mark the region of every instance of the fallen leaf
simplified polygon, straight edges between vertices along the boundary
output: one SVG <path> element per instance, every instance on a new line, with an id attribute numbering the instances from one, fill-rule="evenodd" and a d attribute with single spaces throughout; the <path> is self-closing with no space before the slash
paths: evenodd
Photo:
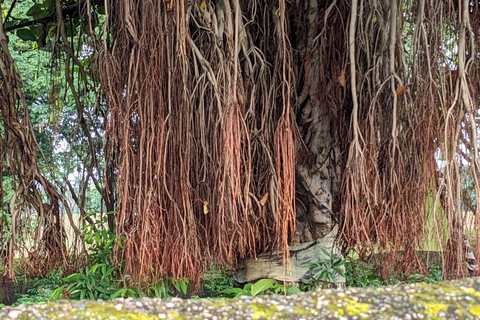
<path id="1" fill-rule="evenodd" d="M 401 85 L 397 87 L 395 91 L 397 95 L 402 95 L 406 93 L 406 87 L 402 85 Z"/>
<path id="2" fill-rule="evenodd" d="M 268 193 L 269 192 L 265 193 L 259 202 L 261 205 L 262 206 L 264 206 L 265 205 L 268 198 Z"/>
<path id="3" fill-rule="evenodd" d="M 338 80 L 342 87 L 345 87 L 346 82 L 345 81 L 345 72 L 346 71 L 342 70 L 341 74 L 338 78 Z"/>
<path id="4" fill-rule="evenodd" d="M 173 0 L 167 0 L 165 1 L 166 3 L 166 8 L 168 12 L 172 11 L 173 9 Z"/>
<path id="5" fill-rule="evenodd" d="M 204 201 L 203 204 L 203 211 L 205 215 L 208 214 L 209 211 L 208 206 L 208 201 Z"/>

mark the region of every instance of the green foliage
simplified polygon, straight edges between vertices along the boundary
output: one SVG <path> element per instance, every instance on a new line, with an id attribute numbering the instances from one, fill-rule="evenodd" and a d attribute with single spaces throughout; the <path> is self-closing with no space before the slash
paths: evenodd
<path id="1" fill-rule="evenodd" d="M 177 291 L 185 295 L 187 294 L 187 287 L 189 283 L 188 279 L 184 278 L 179 278 L 181 279 L 174 280 L 173 286 Z"/>
<path id="2" fill-rule="evenodd" d="M 83 227 L 81 236 L 89 251 L 89 254 L 86 263 L 95 264 L 104 264 L 111 265 L 111 257 L 113 248 L 116 241 L 121 242 L 121 240 L 116 237 L 114 232 L 107 229 L 108 221 L 108 215 L 115 214 L 115 212 L 109 212 L 100 219 L 96 219 L 94 212 L 86 214 L 85 219 L 89 217 L 93 218 L 95 224 L 88 224 Z"/>
<path id="3" fill-rule="evenodd" d="M 42 304 L 47 302 L 50 301 L 49 296 L 40 291 L 38 294 L 30 295 L 32 294 L 21 294 L 19 298 L 12 304 L 12 306 L 27 305 L 33 305 Z"/>
<path id="4" fill-rule="evenodd" d="M 115 236 L 115 233 L 106 229 L 108 217 L 104 215 L 103 219 L 96 219 L 94 214 L 87 214 L 94 220 L 94 224 L 89 224 L 82 228 L 82 237 L 85 244 L 88 248 L 88 254 L 85 261 L 86 266 L 84 271 L 74 273 L 67 277 L 63 278 L 64 285 L 57 288 L 51 295 L 51 299 L 59 299 L 66 291 L 71 299 L 101 299 L 105 300 L 122 297 L 123 298 L 139 298 L 145 296 L 152 296 L 164 299 L 166 298 L 173 297 L 176 292 L 186 295 L 188 291 L 188 285 L 189 283 L 187 279 L 175 279 L 166 275 L 159 277 L 156 283 L 150 284 L 144 292 L 136 286 L 130 284 L 127 275 L 124 279 L 116 280 L 121 274 L 121 266 L 117 266 L 113 264 L 111 259 L 115 242 L 122 246 L 121 240 Z M 107 214 L 114 214 L 114 212 L 110 212 Z"/>
<path id="5" fill-rule="evenodd" d="M 378 276 L 375 275 L 372 267 L 368 265 L 364 262 L 357 260 L 347 259 L 345 264 L 346 286 L 349 287 L 377 287 L 383 285 L 383 283 Z"/>
<path id="6" fill-rule="evenodd" d="M 255 283 L 251 285 L 250 294 L 252 296 L 256 296 L 265 292 L 265 290 L 269 289 L 272 287 L 273 287 L 275 280 L 273 279 L 261 279 Z"/>
<path id="7" fill-rule="evenodd" d="M 434 267 L 430 267 L 429 270 L 428 275 L 424 277 L 423 281 L 430 284 L 435 283 L 437 283 L 442 280 L 443 275 L 442 270 L 441 268 L 437 266 L 432 266 Z"/>
<path id="8" fill-rule="evenodd" d="M 345 264 L 346 284 L 347 287 L 374 287 L 396 285 L 403 283 L 425 282 L 430 284 L 439 282 L 442 278 L 442 271 L 440 267 L 436 266 L 431 266 L 429 269 L 428 275 L 425 276 L 420 274 L 412 274 L 405 278 L 402 272 L 396 275 L 392 274 L 388 279 L 384 280 L 380 279 L 379 275 L 375 274 L 374 269 L 372 265 L 358 260 L 351 259 L 347 259 Z"/>
<path id="9" fill-rule="evenodd" d="M 40 304 L 45 303 L 52 300 L 52 295 L 55 290 L 62 282 L 61 276 L 59 271 L 49 273 L 48 277 L 37 280 L 33 286 L 33 288 L 29 289 L 27 294 L 20 294 L 16 302 L 12 304 L 12 306 L 25 305 Z"/>
<path id="10" fill-rule="evenodd" d="M 285 294 L 289 295 L 299 293 L 301 290 L 294 286 L 289 287 L 288 286 L 285 293 L 285 286 L 281 284 L 276 284 L 274 279 L 260 279 L 255 283 L 251 284 L 251 283 L 246 284 L 243 288 L 234 288 L 226 289 L 222 291 L 223 297 L 230 298 L 242 296 L 255 296 L 262 295 L 270 293 L 277 294 Z"/>
<path id="11" fill-rule="evenodd" d="M 101 219 L 96 219 L 94 213 L 88 213 L 85 218 L 92 217 L 95 223 L 83 226 L 81 236 L 89 251 L 85 259 L 86 266 L 84 272 L 80 271 L 62 279 L 66 283 L 57 288 L 52 295 L 52 299 L 59 299 L 65 290 L 72 299 L 107 299 L 119 297 L 130 297 L 135 298 L 141 296 L 140 292 L 136 289 L 121 287 L 115 279 L 115 276 L 119 270 L 118 266 L 113 265 L 111 259 L 113 247 L 116 239 L 114 232 L 105 229 L 108 219 L 107 215 L 114 213 L 109 213 Z"/>
<path id="12" fill-rule="evenodd" d="M 435 267 L 430 267 L 429 270 L 428 275 L 425 276 L 420 274 L 412 274 L 407 277 L 406 282 L 424 282 L 429 284 L 438 283 L 442 278 L 442 272 L 441 268 L 437 267 L 433 266 Z"/>
<path id="13" fill-rule="evenodd" d="M 307 266 L 311 271 L 311 279 L 304 279 L 300 280 L 304 283 L 306 289 L 309 291 L 313 290 L 318 287 L 321 283 L 324 288 L 328 283 L 332 283 L 336 285 L 336 277 L 338 276 L 345 277 L 345 273 L 342 267 L 345 265 L 345 261 L 342 257 L 335 253 L 331 253 L 326 250 L 322 248 L 323 253 L 328 257 L 325 259 L 318 258 L 316 262 L 309 263 Z"/>
<path id="14" fill-rule="evenodd" d="M 52 291 L 62 284 L 63 282 L 60 271 L 58 270 L 54 272 L 52 272 L 45 278 L 41 278 L 36 281 L 33 288 L 29 290 L 29 293 L 34 294 L 38 294 L 40 290 Z"/>
<path id="15" fill-rule="evenodd" d="M 185 296 L 188 294 L 188 287 L 189 283 L 188 279 L 183 278 L 177 279 L 164 275 L 160 277 L 157 277 L 157 282 L 153 283 L 148 286 L 147 295 L 151 297 L 154 297 L 162 299 L 167 299 L 175 296 L 176 292 Z"/>
<path id="16" fill-rule="evenodd" d="M 210 296 L 215 297 L 222 296 L 222 291 L 233 288 L 233 278 L 226 269 L 221 269 L 219 270 L 213 270 L 205 275 L 204 289 L 208 294 Z"/>
<path id="17" fill-rule="evenodd" d="M 85 273 L 75 273 L 63 279 L 67 284 L 67 290 L 71 296 L 72 299 L 103 299 L 105 300 L 110 298 L 114 295 L 117 296 L 121 296 L 121 293 L 117 293 L 117 289 L 114 280 L 112 276 L 116 268 L 110 265 L 103 263 L 96 264 L 91 268 L 86 267 Z"/>

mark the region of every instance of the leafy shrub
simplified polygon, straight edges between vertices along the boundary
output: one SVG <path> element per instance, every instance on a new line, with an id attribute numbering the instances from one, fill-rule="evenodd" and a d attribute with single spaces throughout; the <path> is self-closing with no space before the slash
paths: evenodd
<path id="1" fill-rule="evenodd" d="M 441 268 L 437 267 L 433 266 L 435 267 L 430 267 L 429 270 L 428 275 L 425 276 L 420 274 L 412 274 L 407 277 L 407 282 L 423 282 L 431 284 L 439 282 L 442 278 L 442 272 Z"/>
<path id="2" fill-rule="evenodd" d="M 311 271 L 311 279 L 301 279 L 301 281 L 304 285 L 304 288 L 309 291 L 316 289 L 321 283 L 323 288 L 329 283 L 336 285 L 336 277 L 339 276 L 345 277 L 345 272 L 342 267 L 345 265 L 345 261 L 342 257 L 335 253 L 329 253 L 326 249 L 322 248 L 323 253 L 328 257 L 325 259 L 318 258 L 316 262 L 309 263 L 307 266 Z"/>
<path id="3" fill-rule="evenodd" d="M 28 294 L 21 294 L 19 298 L 13 303 L 12 302 L 12 306 L 27 305 L 31 305 L 42 304 L 47 302 L 50 301 L 48 296 L 46 296 L 42 293 L 38 294 L 32 294 L 34 295 Z"/>
<path id="4" fill-rule="evenodd" d="M 137 297 L 136 292 L 134 291 L 119 291 L 122 289 L 117 289 L 112 276 L 116 268 L 110 265 L 104 263 L 100 264 L 96 264 L 91 268 L 86 267 L 85 273 L 75 273 L 63 279 L 67 283 L 57 290 L 63 290 L 66 285 L 66 291 L 70 294 L 72 299 L 104 299 L 104 300 L 121 296 L 123 294 L 127 297 Z"/>
<path id="5" fill-rule="evenodd" d="M 175 291 L 186 296 L 188 292 L 188 287 L 189 283 L 188 279 L 183 278 L 177 279 L 165 275 L 159 278 L 158 278 L 156 283 L 152 283 L 149 287 L 149 296 L 157 297 L 158 298 L 165 299 L 170 298 L 175 296 Z"/>
<path id="6" fill-rule="evenodd" d="M 415 282 L 436 283 L 442 279 L 442 271 L 440 267 L 436 266 L 431 266 L 429 269 L 428 275 L 425 276 L 420 274 L 412 274 L 405 278 L 403 271 L 396 275 L 392 274 L 388 279 L 382 281 L 379 276 L 375 274 L 373 266 L 367 263 L 358 260 L 350 259 L 352 258 L 346 260 L 345 268 L 346 272 L 346 283 L 347 287 L 373 287 L 393 285 L 397 285 L 403 282 L 411 283 Z"/>
<path id="7" fill-rule="evenodd" d="M 437 283 L 442 280 L 443 275 L 441 267 L 435 266 L 433 266 L 429 268 L 429 272 L 427 276 L 424 277 L 423 281 L 430 284 L 435 283 Z"/>
<path id="8" fill-rule="evenodd" d="M 103 221 L 97 221 L 93 224 L 86 225 L 82 230 L 83 241 L 87 245 L 89 252 L 85 262 L 86 266 L 84 270 L 70 275 L 62 279 L 64 284 L 56 289 L 51 295 L 51 299 L 67 298 L 74 299 L 101 299 L 105 300 L 122 297 L 123 298 L 137 298 L 145 296 L 152 296 L 164 299 L 174 296 L 175 291 L 185 294 L 187 293 L 188 280 L 184 279 L 176 280 L 170 277 L 165 276 L 159 277 L 158 281 L 146 287 L 145 292 L 133 286 L 130 286 L 128 282 L 128 276 L 120 281 L 116 280 L 116 277 L 121 274 L 120 266 L 114 265 L 111 260 L 114 244 L 118 243 L 119 247 L 122 248 L 122 239 L 117 238 L 114 232 L 104 229 L 103 226 L 106 225 L 108 217 L 104 216 Z"/>
<path id="9" fill-rule="evenodd" d="M 294 286 L 287 287 L 285 293 L 285 286 L 281 284 L 275 284 L 275 279 L 259 279 L 255 284 L 248 283 L 242 288 L 232 288 L 223 290 L 222 293 L 225 297 L 229 298 L 238 297 L 243 295 L 248 296 L 254 296 L 263 295 L 268 293 L 281 294 L 285 294 L 289 295 L 299 293 L 301 290 Z"/>
<path id="10" fill-rule="evenodd" d="M 346 284 L 347 287 L 376 287 L 381 286 L 384 284 L 380 278 L 374 274 L 372 267 L 368 265 L 364 262 L 358 260 L 354 260 L 350 258 L 346 260 L 345 266 Z"/>
<path id="11" fill-rule="evenodd" d="M 12 306 L 25 305 L 40 304 L 45 303 L 51 300 L 52 294 L 57 287 L 62 284 L 62 280 L 61 275 L 59 271 L 55 271 L 50 273 L 47 277 L 38 279 L 34 284 L 32 288 L 28 289 L 27 294 L 22 294 L 18 295 L 17 301 L 12 304 Z"/>
<path id="12" fill-rule="evenodd" d="M 206 273 L 205 277 L 204 288 L 208 295 L 214 297 L 219 297 L 223 295 L 222 292 L 225 290 L 233 288 L 234 284 L 233 281 L 233 277 L 229 274 L 228 270 L 221 268 L 217 271 L 214 266 L 210 272 Z"/>

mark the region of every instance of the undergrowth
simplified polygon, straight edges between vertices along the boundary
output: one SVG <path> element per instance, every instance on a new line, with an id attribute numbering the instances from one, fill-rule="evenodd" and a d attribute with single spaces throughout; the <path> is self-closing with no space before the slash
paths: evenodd
<path id="1" fill-rule="evenodd" d="M 129 276 L 124 274 L 121 266 L 116 265 L 112 262 L 113 246 L 118 242 L 120 249 L 122 240 L 117 238 L 113 232 L 105 230 L 103 226 L 106 222 L 107 217 L 102 221 L 97 222 L 95 226 L 89 225 L 83 228 L 83 240 L 89 252 L 85 257 L 84 268 L 66 277 L 62 277 L 60 271 L 50 273 L 48 277 L 37 280 L 33 288 L 28 290 L 27 294 L 21 294 L 13 305 L 41 304 L 49 301 L 61 299 L 99 299 L 155 297 L 164 299 L 176 296 L 186 298 L 191 296 L 190 280 L 186 279 L 175 279 L 166 275 L 157 275 L 155 283 L 141 284 L 129 282 Z M 253 296 L 269 294 L 279 294 L 284 295 L 295 294 L 301 291 L 311 291 L 321 287 L 336 287 L 338 277 L 345 277 L 347 287 L 372 287 L 397 284 L 407 282 L 418 282 L 435 283 L 442 279 L 442 270 L 437 267 L 431 267 L 427 275 L 413 274 L 406 277 L 402 274 L 391 275 L 389 279 L 382 280 L 376 271 L 373 265 L 351 258 L 343 259 L 340 255 L 324 251 L 325 257 L 308 264 L 309 271 L 307 279 L 301 279 L 300 288 L 295 286 L 286 287 L 272 279 L 261 279 L 253 283 L 249 283 L 241 287 L 235 287 L 231 271 L 221 268 L 214 267 L 204 275 L 205 280 L 202 290 L 202 297 L 222 298 L 234 298 L 242 295 Z"/>

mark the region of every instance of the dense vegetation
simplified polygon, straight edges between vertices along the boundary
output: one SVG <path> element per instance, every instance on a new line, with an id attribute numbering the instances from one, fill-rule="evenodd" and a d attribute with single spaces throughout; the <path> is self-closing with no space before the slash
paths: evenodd
<path id="1" fill-rule="evenodd" d="M 464 234 L 473 242 L 478 257 L 480 236 L 478 133 L 480 93 L 480 2 L 463 0 L 319 1 L 204 0 L 192 1 L 104 0 L 0 0 L 0 102 L 1 114 L 0 245 L 2 278 L 9 283 L 28 278 L 38 281 L 17 303 L 37 303 L 53 299 L 102 299 L 150 296 L 161 297 L 203 295 L 211 297 L 229 297 L 270 293 L 289 294 L 335 284 L 335 276 L 346 276 L 347 286 L 373 286 L 466 276 Z M 231 277 L 240 259 L 275 250 L 283 250 L 280 259 L 288 266 L 289 245 L 316 241 L 337 228 L 337 242 L 345 259 L 335 252 L 327 252 L 328 258 L 309 261 L 312 277 L 300 280 L 300 286 L 287 287 L 270 278 L 236 288 Z M 440 251 L 440 258 L 432 264 L 420 257 L 419 251 Z"/>

